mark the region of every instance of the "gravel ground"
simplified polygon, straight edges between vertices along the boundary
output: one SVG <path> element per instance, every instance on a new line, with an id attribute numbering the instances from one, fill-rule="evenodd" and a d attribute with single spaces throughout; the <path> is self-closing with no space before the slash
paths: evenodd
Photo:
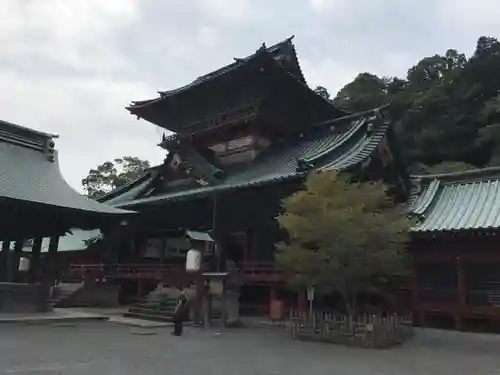
<path id="1" fill-rule="evenodd" d="M 42 375 L 151 375 L 165 374 L 172 375 L 277 375 L 281 374 L 348 375 L 376 375 L 380 374 L 409 375 L 433 374 L 474 375 L 500 374 L 500 336 L 426 330 L 417 332 L 417 338 L 402 347 L 388 350 L 375 350 L 352 348 L 334 345 L 293 341 L 285 331 L 271 328 L 227 330 L 218 334 L 214 331 L 191 328 L 186 328 L 184 337 L 171 337 L 169 328 L 136 328 L 108 322 L 81 322 L 73 324 L 34 325 L 0 324 L 0 374 Z"/>

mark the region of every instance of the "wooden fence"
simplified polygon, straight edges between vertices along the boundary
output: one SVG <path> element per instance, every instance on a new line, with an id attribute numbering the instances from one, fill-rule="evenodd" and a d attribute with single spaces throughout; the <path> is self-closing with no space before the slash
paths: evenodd
<path id="1" fill-rule="evenodd" d="M 303 340 L 320 341 L 371 348 L 385 348 L 400 344 L 414 335 L 411 316 L 393 315 L 382 316 L 380 315 L 361 315 L 353 318 L 337 313 L 325 311 L 313 311 L 312 314 L 296 310 L 290 311 L 290 321 L 292 338 Z"/>

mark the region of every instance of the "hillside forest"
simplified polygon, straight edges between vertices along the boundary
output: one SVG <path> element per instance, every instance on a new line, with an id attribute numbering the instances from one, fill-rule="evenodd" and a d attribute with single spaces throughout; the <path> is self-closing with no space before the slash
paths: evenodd
<path id="1" fill-rule="evenodd" d="M 408 70 L 406 77 L 380 77 L 367 72 L 359 74 L 353 81 L 341 89 L 332 100 L 325 87 L 316 87 L 316 92 L 330 99 L 338 106 L 351 112 L 359 112 L 390 103 L 387 112 L 395 127 L 402 154 L 411 173 L 446 173 L 474 168 L 500 165 L 500 42 L 495 38 L 482 36 L 478 40 L 475 50 L 470 57 L 454 49 L 450 49 L 439 55 L 424 57 Z"/>
<path id="2" fill-rule="evenodd" d="M 449 49 L 442 54 L 424 57 L 408 70 L 406 77 L 380 77 L 368 72 L 361 73 L 351 82 L 345 86 L 332 98 L 326 87 L 318 86 L 315 91 L 347 111 L 355 113 L 389 104 L 386 112 L 393 124 L 400 147 L 400 152 L 411 173 L 444 173 L 460 171 L 479 167 L 500 166 L 500 43 L 497 38 L 483 36 L 478 39 L 476 47 L 470 57 L 454 49 Z M 88 176 L 81 181 L 88 196 L 96 197 L 135 178 L 149 163 L 134 157 L 129 156 L 112 161 L 108 161 L 90 171 Z"/>

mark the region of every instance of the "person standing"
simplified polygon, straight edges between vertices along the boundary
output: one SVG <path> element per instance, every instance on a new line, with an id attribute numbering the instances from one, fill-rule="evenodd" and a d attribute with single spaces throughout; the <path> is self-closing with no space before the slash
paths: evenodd
<path id="1" fill-rule="evenodd" d="M 183 331 L 183 322 L 186 318 L 187 310 L 187 297 L 185 293 L 184 293 L 181 288 L 181 292 L 177 298 L 177 302 L 176 307 L 174 311 L 173 317 L 174 329 L 172 334 L 176 336 L 181 336 Z"/>

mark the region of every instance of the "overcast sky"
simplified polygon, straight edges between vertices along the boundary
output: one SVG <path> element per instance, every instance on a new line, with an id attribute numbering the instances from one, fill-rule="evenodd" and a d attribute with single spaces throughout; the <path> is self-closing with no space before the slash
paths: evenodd
<path id="1" fill-rule="evenodd" d="M 367 71 L 383 76 L 404 76 L 407 70 L 422 57 L 443 52 L 450 47 L 471 54 L 480 35 L 500 36 L 500 1 L 494 0 L 174 0 L 0 0 L 0 119 L 59 135 L 57 142 L 63 175 L 72 186 L 80 190 L 80 180 L 87 175 L 89 169 L 109 159 L 128 155 L 141 157 L 155 163 L 162 162 L 165 153 L 157 146 L 162 132 L 156 126 L 143 120 L 138 121 L 123 108 L 131 101 L 155 97 L 157 91 L 175 88 L 232 61 L 233 57 L 243 57 L 253 52 L 265 41 L 268 46 L 294 34 L 300 63 L 310 86 L 323 85 L 333 93 L 352 80 L 359 72 Z"/>

